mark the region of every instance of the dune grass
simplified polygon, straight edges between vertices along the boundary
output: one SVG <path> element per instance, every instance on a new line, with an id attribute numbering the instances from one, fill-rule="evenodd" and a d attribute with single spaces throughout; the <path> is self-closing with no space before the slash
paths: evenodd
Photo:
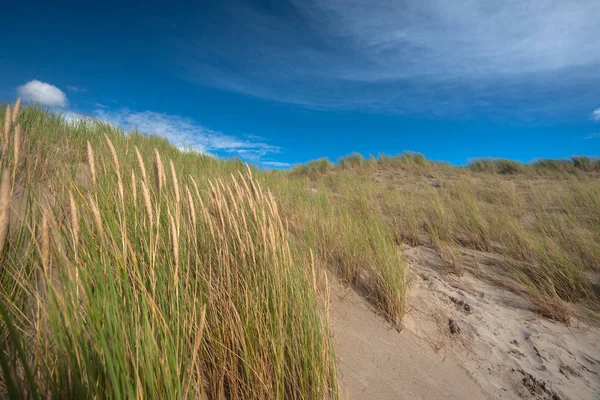
<path id="1" fill-rule="evenodd" d="M 460 275 L 462 271 L 461 249 L 470 249 L 492 253 L 501 257 L 500 272 L 510 279 L 509 286 L 531 297 L 544 315 L 566 322 L 570 319 L 567 302 L 587 301 L 597 306 L 600 302 L 591 284 L 589 276 L 600 272 L 600 189 L 597 183 L 598 176 L 593 167 L 595 159 L 590 157 L 575 157 L 570 160 L 539 161 L 532 164 L 521 164 L 506 160 L 479 160 L 464 168 L 457 168 L 441 163 L 432 162 L 408 152 L 397 157 L 381 156 L 376 164 L 354 168 L 351 172 L 340 164 L 316 180 L 315 185 L 333 194 L 336 201 L 349 205 L 355 203 L 356 196 L 347 196 L 348 193 L 361 193 L 363 208 L 395 230 L 398 242 L 410 245 L 426 245 L 434 247 L 447 262 L 449 270 Z"/>
<path id="2" fill-rule="evenodd" d="M 292 245 L 275 195 L 239 160 L 223 161 L 173 148 L 165 140 L 122 132 L 98 121 L 69 122 L 29 106 L 8 127 L 2 141 L 2 200 L 0 204 L 0 226 L 7 231 L 4 247 L 0 247 L 1 365 L 0 395 L 12 398 L 332 398 L 338 397 L 335 366 L 326 310 L 325 293 L 315 261 L 311 261 L 310 249 Z"/>
<path id="3" fill-rule="evenodd" d="M 464 248 L 497 254 L 500 272 L 510 280 L 510 286 L 534 300 L 543 314 L 568 323 L 571 302 L 587 301 L 599 304 L 588 275 L 600 272 L 600 191 L 595 158 L 580 157 L 567 160 L 540 160 L 528 165 L 505 160 L 484 160 L 462 169 L 431 161 L 417 153 L 366 158 L 354 153 L 335 165 L 325 158 L 285 171 L 262 171 L 235 159 L 222 160 L 171 146 L 166 139 L 121 131 L 98 120 L 69 121 L 35 107 L 26 107 L 17 113 L 14 105 L 1 107 L 0 175 L 0 368 L 0 396 L 12 398 L 339 398 L 335 359 L 329 327 L 329 279 L 340 279 L 367 299 L 391 324 L 398 325 L 404 313 L 407 282 L 402 246 L 426 245 L 434 247 L 448 264 L 448 271 L 460 275 L 464 268 Z"/>

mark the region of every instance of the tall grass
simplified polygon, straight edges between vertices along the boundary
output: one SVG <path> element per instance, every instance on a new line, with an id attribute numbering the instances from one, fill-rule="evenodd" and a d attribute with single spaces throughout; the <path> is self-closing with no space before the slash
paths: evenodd
<path id="1" fill-rule="evenodd" d="M 0 193 L 0 232 L 10 231 L 0 254 L 1 367 L 0 393 L 11 398 L 337 398 L 336 369 L 316 264 L 303 257 L 299 248 L 292 248 L 276 198 L 238 161 L 220 162 L 204 156 L 181 153 L 163 140 L 125 134 L 100 122 L 85 121 L 72 124 L 34 108 L 26 107 L 17 120 L 22 132 L 20 143 L 16 143 L 14 126 L 4 138 L 0 167 L 3 172 Z M 7 191 L 12 211 L 6 212 Z M 156 171 L 153 177 L 146 169 L 152 165 Z"/>

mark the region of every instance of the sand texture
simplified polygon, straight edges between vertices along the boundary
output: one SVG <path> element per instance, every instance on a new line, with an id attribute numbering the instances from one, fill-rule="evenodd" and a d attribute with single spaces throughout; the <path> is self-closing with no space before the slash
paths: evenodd
<path id="1" fill-rule="evenodd" d="M 351 289 L 334 282 L 332 286 L 331 307 L 334 339 L 343 393 L 349 399 L 553 399 L 600 399 L 600 328 L 573 317 L 570 326 L 541 317 L 532 303 L 498 283 L 503 281 L 493 256 L 478 252 L 470 252 L 471 263 L 461 277 L 447 273 L 443 262 L 434 250 L 426 247 L 416 247 L 405 250 L 405 257 L 409 263 L 409 278 L 411 282 L 408 298 L 408 309 L 399 332 L 374 313 L 368 302 Z"/>

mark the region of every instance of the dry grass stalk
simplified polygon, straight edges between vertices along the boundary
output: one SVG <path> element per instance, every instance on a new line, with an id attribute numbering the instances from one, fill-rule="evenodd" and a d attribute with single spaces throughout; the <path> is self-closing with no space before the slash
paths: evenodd
<path id="1" fill-rule="evenodd" d="M 169 211 L 169 216 L 171 228 L 172 240 L 173 252 L 175 260 L 175 269 L 174 273 L 175 283 L 176 287 L 178 285 L 179 277 L 178 275 L 179 271 L 179 236 L 177 228 L 173 216 Z"/>
<path id="2" fill-rule="evenodd" d="M 71 229 L 72 235 L 73 249 L 75 256 L 75 260 L 79 259 L 78 258 L 78 252 L 79 230 L 79 215 L 75 199 L 73 195 L 72 191 L 69 191 L 70 210 L 71 218 Z M 79 268 L 74 266 L 75 272 L 75 278 L 78 286 L 77 289 L 77 296 L 79 296 L 79 283 L 80 285 L 79 276 Z"/>
<path id="3" fill-rule="evenodd" d="M 79 236 L 79 215 L 75 199 L 72 192 L 69 190 L 70 211 L 71 215 L 71 228 L 73 243 L 73 247 L 76 249 Z"/>
<path id="4" fill-rule="evenodd" d="M 151 203 L 149 191 L 146 183 L 142 179 L 141 185 L 142 183 L 142 193 L 148 217 L 150 224 L 151 228 L 153 225 L 153 208 Z"/>
<path id="5" fill-rule="evenodd" d="M 4 136 L 5 142 L 5 147 L 7 144 L 9 139 L 9 135 L 11 127 L 11 110 L 10 105 L 7 105 L 6 111 L 5 114 Z"/>
<path id="6" fill-rule="evenodd" d="M 166 181 L 166 176 L 161 158 L 159 153 L 157 149 L 154 149 L 155 155 L 154 169 L 155 181 L 157 186 L 157 190 L 159 193 L 162 189 Z"/>
<path id="7" fill-rule="evenodd" d="M 89 168 L 93 183 L 96 184 L 96 174 L 95 161 L 93 149 L 90 142 L 88 140 L 87 142 L 87 151 Z"/>
<path id="8" fill-rule="evenodd" d="M 173 188 L 175 195 L 175 218 L 178 235 L 179 234 L 181 218 L 181 197 L 178 179 L 174 164 L 172 160 L 169 160 L 173 183 Z"/>
<path id="9" fill-rule="evenodd" d="M 197 217 L 194 203 L 191 192 L 190 191 L 188 186 L 187 185 L 185 186 L 186 192 L 186 196 L 189 212 L 189 213 L 194 231 L 196 230 L 197 224 Z"/>
<path id="10" fill-rule="evenodd" d="M 113 162 L 117 177 L 117 183 L 119 196 L 123 210 L 124 208 L 124 189 L 120 171 L 120 166 L 117 154 L 112 142 L 105 133 L 105 138 L 109 147 L 113 161 Z"/>
<path id="11" fill-rule="evenodd" d="M 14 109 L 12 115 L 12 123 L 15 124 L 20 110 L 21 99 L 19 98 L 18 98 L 15 104 Z"/>
<path id="12" fill-rule="evenodd" d="M 99 236 L 103 237 L 104 236 L 104 232 L 102 224 L 102 220 L 100 212 L 96 203 L 96 202 L 91 194 L 88 194 L 88 202 L 90 207 L 92 211 L 92 215 L 94 219 Z"/>
<path id="13" fill-rule="evenodd" d="M 11 194 L 10 183 L 10 179 L 8 170 L 4 170 L 0 184 L 0 254 L 2 253 L 3 247 L 7 236 L 9 223 L 10 213 Z"/>
<path id="14" fill-rule="evenodd" d="M 198 199 L 201 203 L 201 197 L 199 191 L 198 186 L 194 178 L 190 175 L 189 177 L 194 187 L 195 192 Z"/>
<path id="15" fill-rule="evenodd" d="M 134 204 L 137 204 L 137 183 L 136 179 L 135 172 L 136 171 L 132 170 L 131 177 L 131 181 L 132 195 Z"/>
<path id="16" fill-rule="evenodd" d="M 206 306 L 203 306 L 202 310 L 199 324 L 195 333 L 196 337 L 194 346 L 192 354 L 192 361 L 190 365 L 196 365 L 196 360 L 200 350 L 200 346 L 202 342 L 202 336 L 204 328 L 205 322 L 206 310 Z M 185 390 L 183 398 L 188 398 L 188 395 L 190 382 L 188 382 L 188 385 Z"/>
<path id="17" fill-rule="evenodd" d="M 147 183 L 145 184 L 148 184 L 146 168 L 141 154 L 138 149 L 136 145 L 135 148 L 138 164 L 141 171 L 143 181 Z"/>
<path id="18" fill-rule="evenodd" d="M 20 151 L 21 141 L 21 129 L 19 125 L 18 124 L 15 128 L 14 140 L 13 147 L 13 171 L 12 175 L 13 179 L 13 188 L 16 178 L 16 173 L 19 162 Z"/>
<path id="19" fill-rule="evenodd" d="M 176 172 L 175 167 L 172 160 L 169 160 L 170 164 L 170 167 L 173 180 L 173 189 L 175 194 L 176 204 L 178 208 L 179 206 L 181 201 L 180 197 L 180 193 L 178 180 Z"/>
<path id="20" fill-rule="evenodd" d="M 42 266 L 45 274 L 47 275 L 48 271 L 50 256 L 50 241 L 48 223 L 48 211 L 44 211 L 42 219 L 41 244 L 41 256 Z"/>
<path id="21" fill-rule="evenodd" d="M 316 293 L 318 287 L 317 284 L 316 263 L 315 265 L 314 255 L 312 249 L 310 249 L 310 257 L 311 269 L 313 281 L 313 287 Z"/>

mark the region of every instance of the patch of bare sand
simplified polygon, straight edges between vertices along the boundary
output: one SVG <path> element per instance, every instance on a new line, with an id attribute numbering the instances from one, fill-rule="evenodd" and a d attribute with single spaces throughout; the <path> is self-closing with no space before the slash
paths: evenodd
<path id="1" fill-rule="evenodd" d="M 407 249 L 404 256 L 408 259 L 411 284 L 408 299 L 408 311 L 403 320 L 403 329 L 399 333 L 374 313 L 366 301 L 351 289 L 343 288 L 340 283 L 333 284 L 332 307 L 332 324 L 342 390 L 351 399 L 565 399 L 600 400 L 600 329 L 574 319 L 570 327 L 541 317 L 531 302 L 495 283 L 502 278 L 497 272 L 499 267 L 493 256 L 478 252 L 470 252 L 474 262 L 461 278 L 447 273 L 443 262 L 434 250 L 423 246 Z"/>
<path id="2" fill-rule="evenodd" d="M 408 330 L 398 332 L 372 311 L 366 301 L 350 288 L 345 288 L 339 283 L 332 283 L 332 321 L 334 340 L 343 395 L 343 398 L 360 399 L 478 399 L 486 397 L 478 385 L 452 357 L 442 357 L 425 341 L 416 337 Z"/>
<path id="3" fill-rule="evenodd" d="M 498 272 L 500 268 L 493 256 L 479 252 L 470 252 L 473 262 L 462 277 L 446 274 L 443 262 L 434 250 L 426 247 L 415 247 L 406 251 L 405 256 L 409 260 L 412 283 L 408 300 L 408 312 L 403 321 L 404 328 L 428 343 L 440 354 L 444 354 L 454 358 L 467 370 L 469 374 L 491 398 L 518 399 L 600 399 L 600 329 L 573 318 L 570 327 L 541 317 L 531 302 L 495 283 L 503 278 Z M 449 332 L 452 324 L 454 333 Z"/>

